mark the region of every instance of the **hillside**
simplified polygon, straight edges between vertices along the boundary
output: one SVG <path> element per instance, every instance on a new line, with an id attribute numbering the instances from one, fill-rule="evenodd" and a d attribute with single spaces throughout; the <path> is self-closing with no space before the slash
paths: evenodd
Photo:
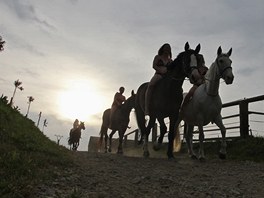
<path id="1" fill-rule="evenodd" d="M 48 181 L 49 177 L 56 177 L 56 169 L 63 169 L 69 167 L 73 164 L 69 151 L 63 147 L 59 146 L 54 142 L 50 141 L 34 124 L 32 121 L 26 118 L 17 111 L 9 107 L 4 100 L 0 100 L 0 175 L 0 197 L 30 197 L 35 186 L 41 182 Z"/>

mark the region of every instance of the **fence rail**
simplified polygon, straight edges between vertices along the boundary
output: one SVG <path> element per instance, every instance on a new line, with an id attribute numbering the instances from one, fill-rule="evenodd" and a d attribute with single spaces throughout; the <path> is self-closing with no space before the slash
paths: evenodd
<path id="1" fill-rule="evenodd" d="M 250 111 L 249 110 L 249 105 L 250 103 L 259 102 L 264 100 L 264 95 L 260 95 L 255 97 L 233 101 L 233 102 L 224 103 L 222 106 L 223 109 L 231 107 L 238 106 L 239 110 L 239 112 L 240 113 L 221 117 L 224 120 L 228 120 L 232 118 L 239 118 L 239 125 L 236 126 L 226 127 L 227 132 L 233 133 L 230 130 L 239 129 L 239 136 L 236 136 L 230 137 L 231 139 L 240 138 L 246 138 L 250 135 L 249 122 L 249 115 L 255 114 L 256 115 L 264 115 L 264 112 Z M 127 139 L 129 135 L 135 134 L 135 136 L 134 140 L 137 141 L 138 139 L 138 129 L 135 130 L 130 132 L 125 135 L 125 140 Z M 157 137 L 157 125 L 153 128 L 152 133 L 152 141 L 155 141 Z M 220 132 L 220 130 L 216 127 L 211 129 L 207 129 L 205 128 L 204 132 L 213 132 L 217 131 Z M 218 138 L 216 138 L 206 138 L 206 140 L 214 140 Z M 197 129 L 194 133 L 194 134 L 198 134 L 199 132 Z"/>

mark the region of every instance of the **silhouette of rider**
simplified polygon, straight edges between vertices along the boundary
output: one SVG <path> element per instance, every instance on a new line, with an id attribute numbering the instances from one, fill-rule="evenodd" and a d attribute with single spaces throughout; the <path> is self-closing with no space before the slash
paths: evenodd
<path id="1" fill-rule="evenodd" d="M 159 80 L 160 81 L 163 77 L 166 72 L 167 74 L 167 69 L 166 65 L 172 61 L 171 56 L 172 58 L 171 48 L 170 44 L 166 43 L 162 45 L 158 51 L 158 53 L 154 58 L 152 67 L 154 68 L 156 72 L 150 81 L 148 85 L 148 87 L 145 94 L 145 114 L 146 116 L 149 115 L 149 106 L 150 100 L 152 93 L 153 89 Z"/>
<path id="2" fill-rule="evenodd" d="M 126 99 L 126 98 L 123 94 L 125 90 L 125 88 L 124 87 L 120 87 L 119 90 L 120 91 L 115 93 L 113 102 L 111 107 L 110 120 L 110 128 L 113 126 L 111 126 L 112 124 L 112 116 L 113 114 L 116 110 Z"/>
<path id="3" fill-rule="evenodd" d="M 73 130 L 77 129 L 79 125 L 79 120 L 77 119 L 76 118 L 73 124 Z"/>

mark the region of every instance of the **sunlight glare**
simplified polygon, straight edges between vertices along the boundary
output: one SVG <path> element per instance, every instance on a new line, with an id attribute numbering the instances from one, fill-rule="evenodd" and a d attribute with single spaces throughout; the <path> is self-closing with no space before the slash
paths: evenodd
<path id="1" fill-rule="evenodd" d="M 67 89 L 61 92 L 58 97 L 58 105 L 61 116 L 65 117 L 65 118 L 73 120 L 78 119 L 81 121 L 87 121 L 91 119 L 93 115 L 94 115 L 103 111 L 103 97 L 96 90 L 96 86 L 86 80 L 79 80 L 77 81 L 72 81 L 68 83 L 67 84 Z"/>

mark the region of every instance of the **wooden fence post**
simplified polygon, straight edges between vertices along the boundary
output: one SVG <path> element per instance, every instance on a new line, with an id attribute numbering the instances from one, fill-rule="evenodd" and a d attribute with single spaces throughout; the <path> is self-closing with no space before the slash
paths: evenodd
<path id="1" fill-rule="evenodd" d="M 249 135 L 249 120 L 248 116 L 249 118 L 248 106 L 248 102 L 244 100 L 242 100 L 242 102 L 241 100 L 239 104 L 240 118 L 240 136 L 243 138 L 247 138 Z"/>

